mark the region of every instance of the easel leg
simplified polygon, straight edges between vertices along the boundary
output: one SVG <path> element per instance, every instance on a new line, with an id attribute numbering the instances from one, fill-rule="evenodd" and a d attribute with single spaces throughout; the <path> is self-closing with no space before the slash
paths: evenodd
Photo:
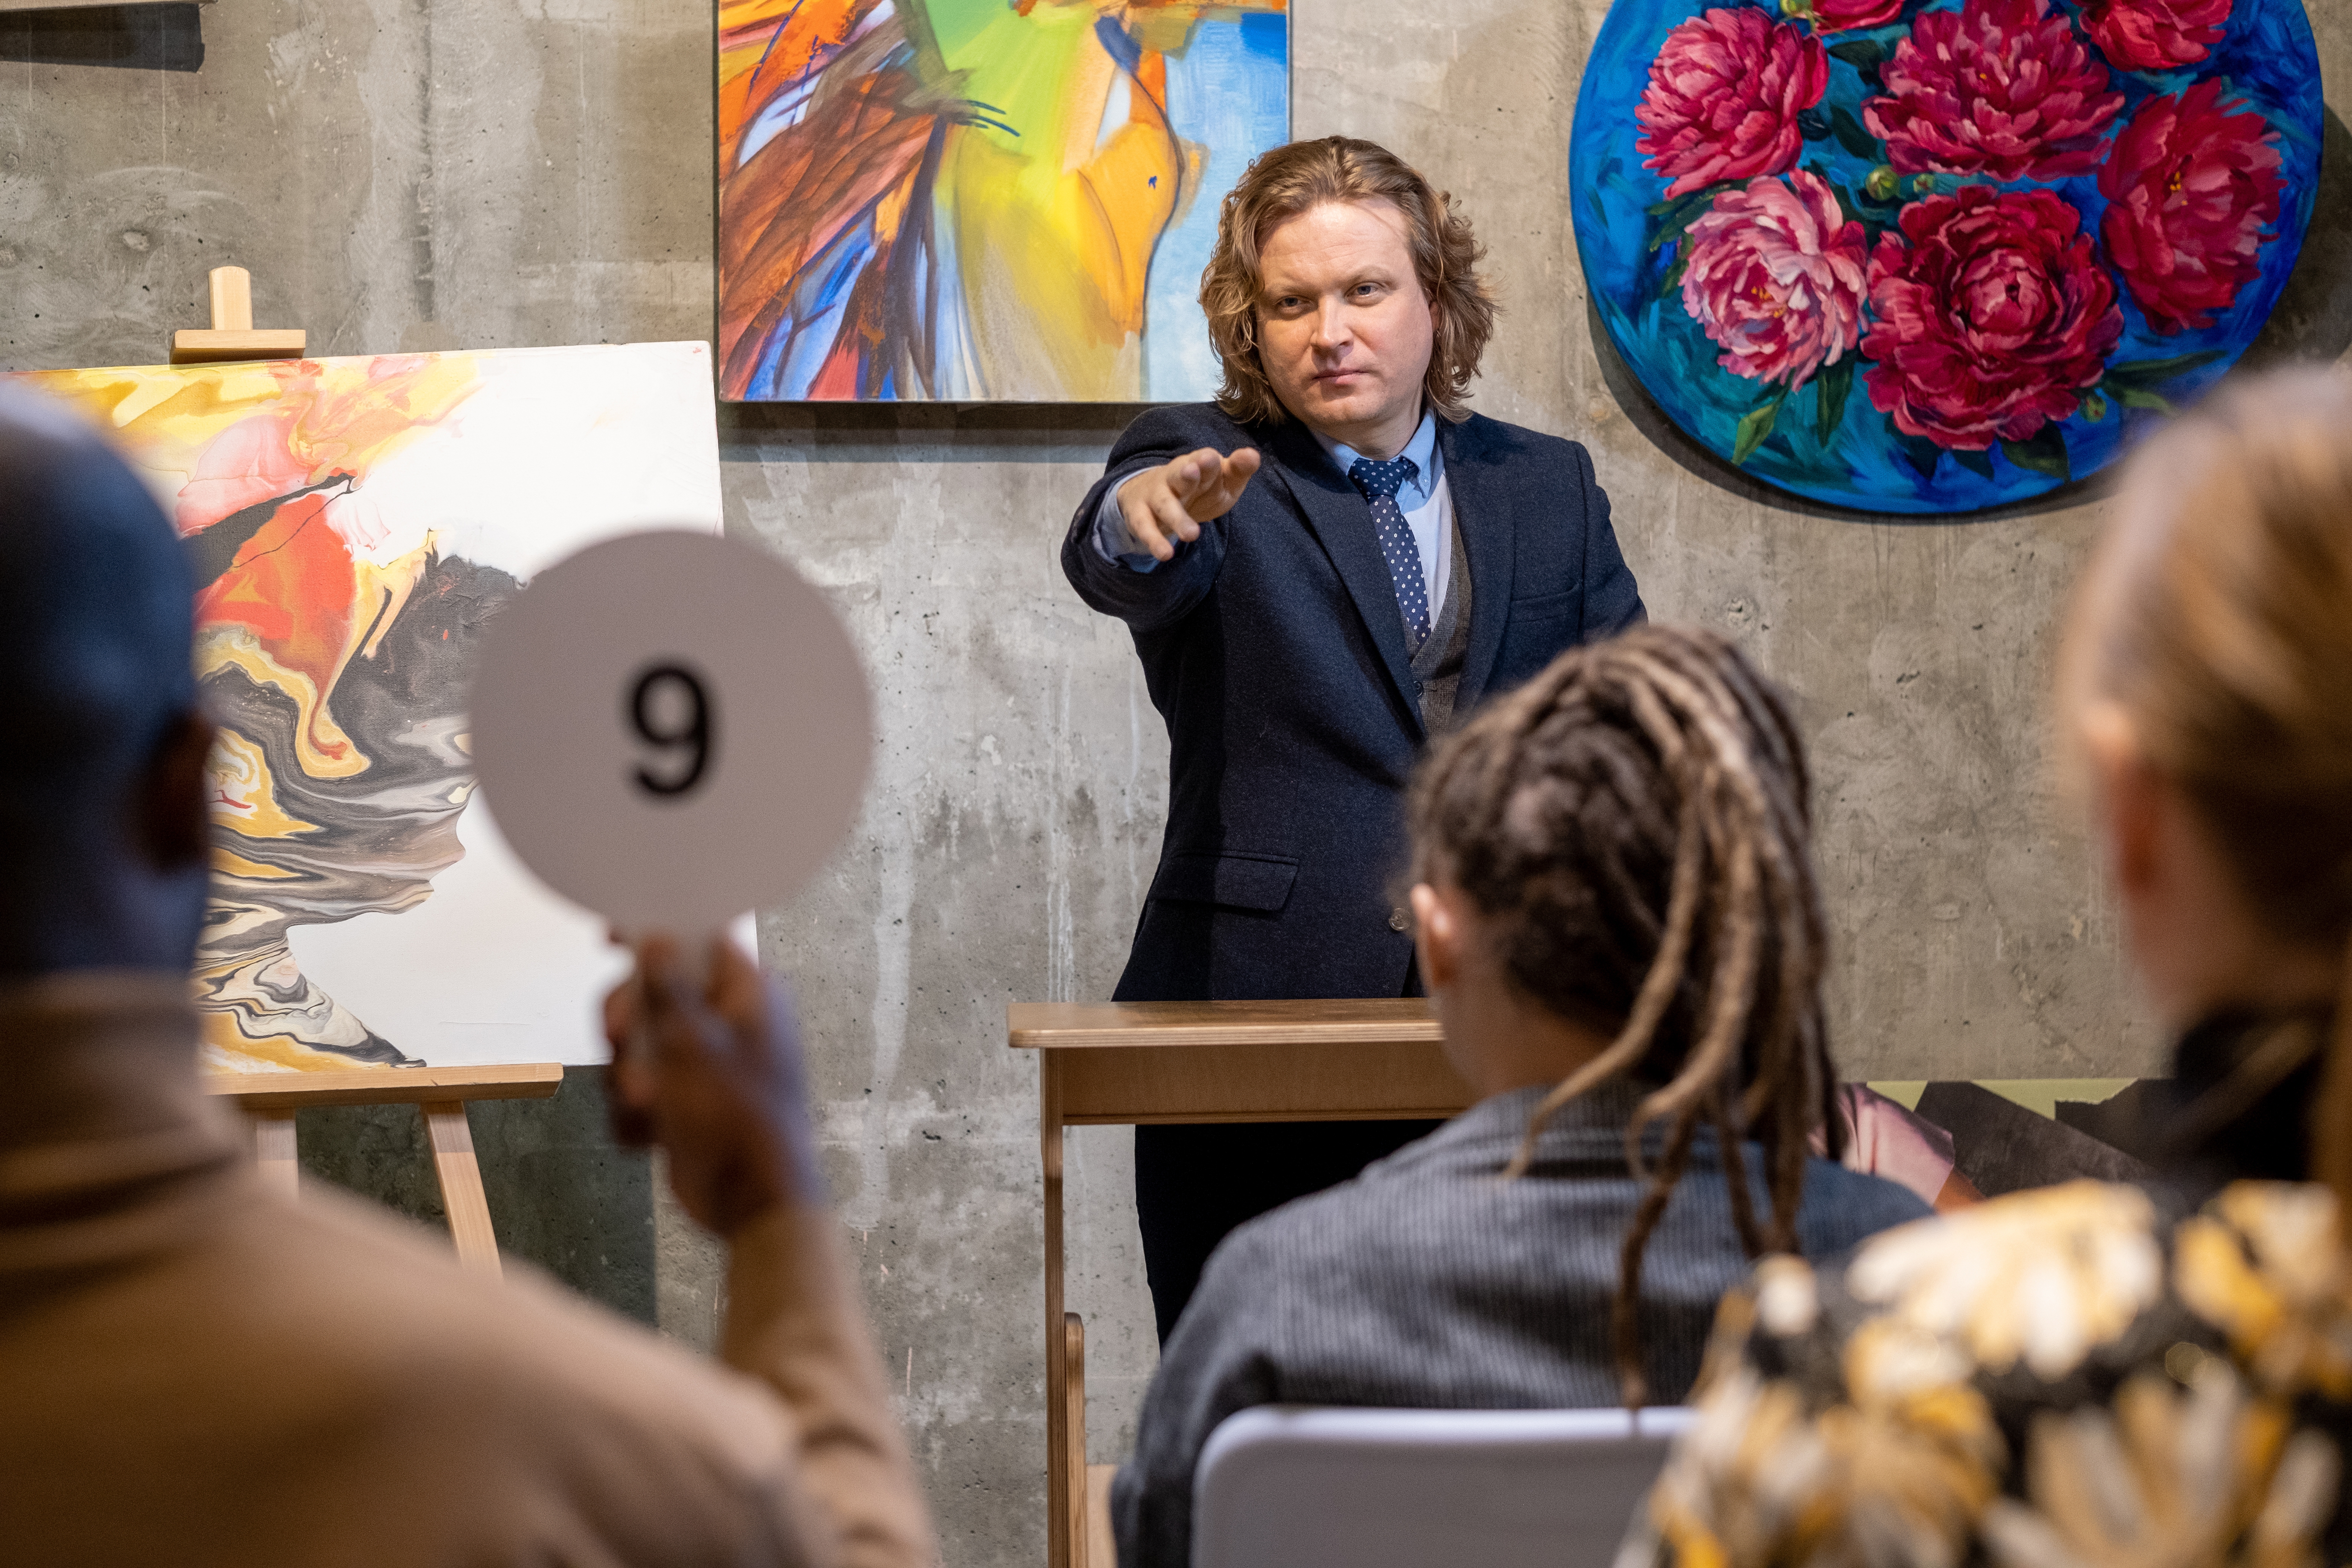
<path id="1" fill-rule="evenodd" d="M 1039 1052 L 1039 1096 L 1044 1223 L 1048 1512 L 1048 1568 L 1083 1568 L 1076 1563 L 1066 1453 L 1069 1435 L 1066 1350 L 1065 1327 L 1062 1090 L 1059 1064 L 1055 1051 Z"/>
<path id="2" fill-rule="evenodd" d="M 289 1197 L 297 1194 L 299 1187 L 299 1163 L 295 1111 L 270 1110 L 247 1112 L 248 1123 L 257 1168 L 266 1184 Z"/>
<path id="3" fill-rule="evenodd" d="M 422 1105 L 444 1203 L 461 1266 L 496 1277 L 502 1274 L 497 1243 L 472 1141 L 465 1104 L 452 1100 Z"/>
<path id="4" fill-rule="evenodd" d="M 1116 1568 L 1115 1539 L 1110 1521 L 1110 1492 L 1118 1468 L 1116 1464 L 1089 1465 L 1085 1468 L 1086 1498 L 1084 1542 L 1088 1568 Z"/>

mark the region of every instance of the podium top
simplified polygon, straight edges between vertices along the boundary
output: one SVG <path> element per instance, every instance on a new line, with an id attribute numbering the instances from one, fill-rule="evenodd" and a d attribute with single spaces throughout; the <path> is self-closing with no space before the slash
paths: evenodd
<path id="1" fill-rule="evenodd" d="M 1311 1045 L 1436 1044 L 1443 1038 L 1439 1024 L 1425 998 L 1321 1000 L 1013 1004 L 1007 1007 L 1008 1046 L 1015 1049 L 1038 1049 Z"/>

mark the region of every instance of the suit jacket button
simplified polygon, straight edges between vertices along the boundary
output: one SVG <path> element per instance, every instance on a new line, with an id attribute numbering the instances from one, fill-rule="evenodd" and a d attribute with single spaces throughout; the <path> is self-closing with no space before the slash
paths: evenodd
<path id="1" fill-rule="evenodd" d="M 1389 918 L 1389 925 L 1391 930 L 1398 932 L 1407 931 L 1412 922 L 1410 915 L 1406 910 L 1401 907 L 1392 910 Z"/>

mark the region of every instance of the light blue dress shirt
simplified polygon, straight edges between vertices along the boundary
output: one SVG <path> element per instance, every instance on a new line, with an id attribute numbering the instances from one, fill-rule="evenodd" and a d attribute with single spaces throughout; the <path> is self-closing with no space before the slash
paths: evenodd
<path id="1" fill-rule="evenodd" d="M 1450 575 L 1452 507 L 1433 414 L 1428 410 L 1400 454 L 1415 463 L 1416 477 L 1400 489 L 1396 500 L 1415 541 L 1433 616 L 1442 607 Z M 1118 493 L 1129 476 L 1124 476 L 1108 489 L 1098 510 L 1094 540 L 1102 557 L 1135 572 L 1150 572 L 1160 563 L 1132 535 L 1118 505 Z M 1361 455 L 1347 446 L 1310 432 L 1343 476 Z"/>

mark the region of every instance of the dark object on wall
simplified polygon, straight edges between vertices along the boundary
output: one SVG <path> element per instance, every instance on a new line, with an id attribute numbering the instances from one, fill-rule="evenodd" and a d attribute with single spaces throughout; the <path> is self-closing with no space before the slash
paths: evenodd
<path id="1" fill-rule="evenodd" d="M 2146 1163 L 2074 1127 L 2036 1113 L 1972 1082 L 1929 1083 L 1916 1105 L 1917 1115 L 1954 1135 L 1956 1168 L 1986 1197 L 2080 1178 L 2122 1182 L 2144 1181 L 2151 1173 Z"/>
<path id="2" fill-rule="evenodd" d="M 2057 1121 L 2144 1163 L 2155 1164 L 2167 1118 L 2179 1114 L 2179 1093 L 2171 1079 L 2142 1079 L 2102 1102 L 2058 1101 L 2054 1108 Z"/>
<path id="3" fill-rule="evenodd" d="M 0 12 L 0 61 L 30 64 L 80 65 L 194 72 L 203 65 L 204 50 L 199 5 L 190 2 Z"/>

